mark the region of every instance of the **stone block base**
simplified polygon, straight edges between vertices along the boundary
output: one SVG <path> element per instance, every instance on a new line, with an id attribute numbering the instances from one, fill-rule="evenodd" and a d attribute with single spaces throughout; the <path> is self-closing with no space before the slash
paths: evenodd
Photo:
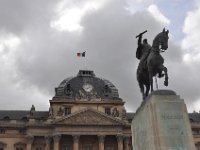
<path id="1" fill-rule="evenodd" d="M 189 120 L 186 106 L 183 99 L 176 95 L 175 92 L 168 90 L 158 90 L 149 95 L 145 101 L 143 101 L 141 105 L 136 112 L 136 113 L 132 122 L 132 136 L 133 150 L 195 150 L 195 148 Z"/>

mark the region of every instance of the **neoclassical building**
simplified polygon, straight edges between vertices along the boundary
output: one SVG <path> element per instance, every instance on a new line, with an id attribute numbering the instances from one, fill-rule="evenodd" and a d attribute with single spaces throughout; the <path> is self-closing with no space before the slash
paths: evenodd
<path id="1" fill-rule="evenodd" d="M 124 104 L 125 102 L 119 96 L 117 88 L 109 81 L 105 79 L 96 77 L 93 71 L 89 70 L 80 70 L 77 75 L 74 77 L 64 79 L 55 90 L 55 95 L 50 101 L 50 107 L 48 111 L 36 111 L 34 105 L 32 105 L 31 109 L 26 111 L 20 110 L 21 111 L 10 110 L 8 111 L 0 110 L 0 150 L 132 150 L 131 137 L 131 123 L 134 113 L 127 113 Z M 189 114 L 194 137 L 194 141 L 198 150 L 200 149 L 200 113 Z"/>

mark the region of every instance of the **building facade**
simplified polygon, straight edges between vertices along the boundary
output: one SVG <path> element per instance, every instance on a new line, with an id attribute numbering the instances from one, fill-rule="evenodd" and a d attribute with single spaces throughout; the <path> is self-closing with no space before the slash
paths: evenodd
<path id="1" fill-rule="evenodd" d="M 48 111 L 36 111 L 34 105 L 27 111 L 15 111 L 13 110 L 7 111 L 0 110 L 0 150 L 132 150 L 131 137 L 131 123 L 134 113 L 127 113 L 124 107 L 124 101 L 119 96 L 117 88 L 108 80 L 96 77 L 93 71 L 87 70 L 80 70 L 76 77 L 67 78 L 63 80 L 55 90 L 55 96 L 50 101 L 50 107 Z M 200 149 L 200 113 L 189 114 L 194 137 L 194 141 L 198 150 Z"/>

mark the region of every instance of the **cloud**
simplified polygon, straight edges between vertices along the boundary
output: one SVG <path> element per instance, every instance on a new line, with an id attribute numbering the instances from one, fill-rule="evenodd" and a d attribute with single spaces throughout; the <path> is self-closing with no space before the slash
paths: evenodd
<path id="1" fill-rule="evenodd" d="M 72 31 L 81 30 L 82 28 L 80 24 L 81 18 L 87 13 L 91 11 L 93 11 L 100 8 L 105 2 L 104 0 L 100 1 L 93 1 L 89 0 L 84 2 L 78 2 L 72 3 L 68 1 L 62 1 L 57 5 L 57 9 L 55 10 L 58 15 L 56 19 L 53 21 L 51 21 L 51 27 L 55 28 L 58 30 L 63 31 L 67 30 L 68 31 Z"/>
<path id="2" fill-rule="evenodd" d="M 1 0 L 0 18 L 3 22 L 0 27 L 2 41 L 0 43 L 0 53 L 1 68 L 0 75 L 0 88 L 3 94 L 1 109 L 28 109 L 32 104 L 36 104 L 36 109 L 44 109 L 48 110 L 49 101 L 54 95 L 54 89 L 64 79 L 71 76 L 76 76 L 78 70 L 86 68 L 94 70 L 96 77 L 105 78 L 111 81 L 119 90 L 120 97 L 126 102 L 126 108 L 130 111 L 135 111 L 141 102 L 141 96 L 136 77 L 136 69 L 139 62 L 135 57 L 135 53 L 137 46 L 137 39 L 134 37 L 145 30 L 149 30 L 144 36 L 151 44 L 156 34 L 162 31 L 163 27 L 168 25 L 169 21 L 164 16 L 157 7 L 152 5 L 150 11 L 145 10 L 132 12 L 127 9 L 128 3 L 122 0 L 111 0 L 102 2 L 89 0 L 85 1 L 76 0 L 74 1 L 48 1 L 46 0 L 26 2 L 25 0 L 17 3 L 9 1 L 3 2 Z M 169 41 L 169 48 L 166 52 L 162 54 L 165 59 L 165 64 L 168 68 L 170 77 L 170 83 L 169 88 L 174 90 L 194 102 L 200 97 L 198 94 L 189 90 L 199 89 L 197 83 L 198 79 L 194 71 L 185 64 L 182 59 L 183 52 L 179 44 Z M 86 59 L 78 59 L 75 54 L 81 51 L 86 51 Z M 190 71 L 191 80 L 187 80 L 187 76 L 183 76 L 185 70 Z M 163 87 L 163 80 L 160 80 L 159 87 Z M 70 20 L 74 16 L 78 15 L 77 20 Z M 67 25 L 71 24 L 75 24 L 74 29 Z M 156 13 L 161 16 L 159 20 L 155 16 Z M 77 15 L 73 14 L 73 10 L 78 10 Z M 17 104 L 10 107 L 10 103 Z"/>
<path id="3" fill-rule="evenodd" d="M 193 10 L 187 13 L 187 15 L 184 24 L 183 29 L 183 33 L 185 33 L 185 37 L 183 41 L 182 40 L 182 45 L 184 49 L 190 53 L 191 53 L 191 49 L 194 50 L 195 50 L 193 54 L 193 55 L 197 55 L 195 54 L 200 53 L 200 44 L 198 40 L 195 39 L 200 39 L 200 27 L 199 29 L 200 23 L 200 4 L 197 0 L 196 2 L 196 8 Z"/>
<path id="4" fill-rule="evenodd" d="M 158 7 L 154 4 L 153 4 L 149 6 L 147 10 L 152 14 L 155 19 L 164 24 L 169 25 L 170 24 L 170 20 L 161 13 Z"/>
<path id="5" fill-rule="evenodd" d="M 199 111 L 199 108 L 197 107 L 200 102 L 199 85 L 200 80 L 198 75 L 200 73 L 198 69 L 196 69 L 200 67 L 199 59 L 200 57 L 200 45 L 198 41 L 199 41 L 200 37 L 200 28 L 199 30 L 200 23 L 200 19 L 199 21 L 200 15 L 200 5 L 199 1 L 195 1 L 195 5 L 196 7 L 188 12 L 184 22 L 183 28 L 183 32 L 185 35 L 180 46 L 181 46 L 180 52 L 181 50 L 182 52 L 182 61 L 180 64 L 176 64 L 176 69 L 173 71 L 176 72 L 177 80 L 179 75 L 181 77 L 178 82 L 174 81 L 174 82 L 173 86 L 181 93 L 186 100 L 186 104 L 187 103 L 190 110 L 194 109 L 198 111 Z M 179 73 L 177 70 L 178 65 L 179 67 Z"/>

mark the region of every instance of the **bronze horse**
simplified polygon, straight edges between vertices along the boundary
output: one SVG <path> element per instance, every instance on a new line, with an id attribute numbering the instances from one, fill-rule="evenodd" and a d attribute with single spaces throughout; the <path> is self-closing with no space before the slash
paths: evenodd
<path id="1" fill-rule="evenodd" d="M 146 63 L 145 67 L 142 72 L 143 73 L 139 73 L 138 69 L 137 72 L 137 78 L 141 92 L 143 96 L 143 100 L 144 99 L 148 96 L 150 88 L 152 93 L 153 90 L 153 77 L 157 75 L 158 74 L 159 76 L 157 77 L 161 77 L 165 76 L 164 86 L 168 86 L 168 79 L 167 68 L 162 64 L 164 64 L 164 60 L 160 53 L 165 51 L 168 47 L 168 39 L 169 39 L 168 35 L 169 31 L 165 31 L 165 29 L 162 29 L 164 30 L 160 33 L 154 38 L 152 47 L 148 56 L 146 60 L 145 59 Z M 144 86 L 146 87 L 146 91 L 144 91 Z M 163 73 L 164 71 L 164 75 Z"/>

